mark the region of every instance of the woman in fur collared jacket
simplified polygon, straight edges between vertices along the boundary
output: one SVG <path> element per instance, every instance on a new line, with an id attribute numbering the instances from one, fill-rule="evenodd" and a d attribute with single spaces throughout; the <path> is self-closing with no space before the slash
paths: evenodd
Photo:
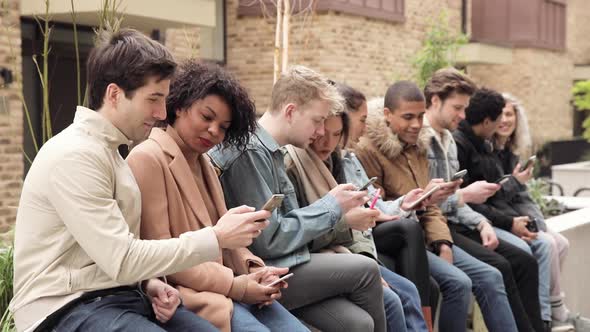
<path id="1" fill-rule="evenodd" d="M 549 229 L 545 223 L 542 212 L 529 195 L 525 184 L 532 176 L 532 166 L 523 178 L 519 180 L 520 184 L 518 193 L 513 201 L 513 208 L 523 215 L 535 219 L 539 229 L 539 236 L 545 237 L 551 244 L 550 295 L 553 320 L 562 322 L 568 319 L 568 311 L 563 301 L 564 295 L 560 288 L 561 267 L 567 255 L 569 244 L 568 240 L 562 235 Z M 528 151 L 530 151 L 531 141 L 526 115 L 523 107 L 519 100 L 509 94 L 504 93 L 503 96 L 506 102 L 496 133 L 493 138 L 494 148 L 501 162 L 505 174 L 515 174 L 515 169 L 519 163 L 519 159 L 528 158 Z M 522 242 L 521 248 L 528 250 L 529 246 Z"/>

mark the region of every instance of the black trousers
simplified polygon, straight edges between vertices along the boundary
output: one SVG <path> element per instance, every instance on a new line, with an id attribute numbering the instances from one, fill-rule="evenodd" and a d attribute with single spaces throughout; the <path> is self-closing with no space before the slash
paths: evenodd
<path id="1" fill-rule="evenodd" d="M 472 230 L 462 225 L 448 223 L 454 243 L 474 257 L 498 269 L 503 277 L 508 299 L 519 331 L 534 331 L 543 332 L 543 327 L 539 299 L 538 287 L 539 279 L 538 266 L 535 258 L 522 250 L 508 243 L 501 241 L 494 252 L 481 245 L 482 241 L 480 234 L 477 230 Z"/>
<path id="2" fill-rule="evenodd" d="M 431 306 L 434 312 L 439 295 L 431 291 L 438 289 L 438 285 L 431 285 L 430 276 L 423 232 L 422 228 L 418 222 L 408 219 L 400 219 L 400 220 L 382 223 L 373 228 L 373 235 L 374 239 L 380 259 L 387 268 L 401 275 L 411 281 L 415 284 L 419 292 L 423 306 Z M 436 305 L 431 305 L 433 299 Z"/>

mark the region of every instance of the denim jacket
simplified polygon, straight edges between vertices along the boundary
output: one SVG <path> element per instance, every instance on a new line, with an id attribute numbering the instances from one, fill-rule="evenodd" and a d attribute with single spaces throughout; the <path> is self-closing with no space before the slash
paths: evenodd
<path id="1" fill-rule="evenodd" d="M 427 117 L 424 117 L 424 128 L 430 136 L 430 140 L 427 153 L 429 165 L 430 178 L 441 178 L 448 181 L 454 173 L 458 171 L 460 167 L 457 154 L 457 147 L 452 135 L 448 130 L 444 129 L 441 136 L 430 126 Z M 440 207 L 449 222 L 457 224 L 462 224 L 474 230 L 481 222 L 487 220 L 484 216 L 470 208 L 468 204 L 461 204 L 457 193 L 455 193 L 440 205 Z"/>
<path id="2" fill-rule="evenodd" d="M 220 178 L 223 188 L 227 206 L 231 208 L 245 204 L 260 209 L 273 194 L 284 194 L 285 196 L 281 206 L 273 211 L 269 219 L 270 223 L 254 241 L 249 249 L 269 265 L 285 267 L 291 267 L 310 261 L 310 254 L 308 246 L 313 240 L 331 231 L 342 216 L 342 211 L 334 196 L 328 194 L 307 207 L 299 208 L 295 190 L 287 175 L 284 163 L 284 153 L 274 138 L 259 125 L 244 152 L 231 147 L 226 149 L 219 146 L 215 147 L 210 153 L 211 160 L 221 171 Z"/>

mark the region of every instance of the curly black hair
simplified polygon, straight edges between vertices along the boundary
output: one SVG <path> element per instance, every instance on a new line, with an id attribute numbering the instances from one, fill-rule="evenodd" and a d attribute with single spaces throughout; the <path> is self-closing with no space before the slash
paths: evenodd
<path id="1" fill-rule="evenodd" d="M 485 88 L 481 88 L 474 93 L 471 97 L 469 105 L 465 110 L 466 120 L 470 125 L 476 125 L 482 123 L 487 118 L 494 122 L 501 114 L 505 105 L 505 101 L 501 94 L 493 90 Z"/>
<path id="2" fill-rule="evenodd" d="M 249 96 L 245 88 L 228 72 L 216 64 L 201 62 L 192 58 L 182 63 L 173 77 L 170 86 L 170 93 L 166 100 L 167 117 L 166 122 L 171 125 L 176 122 L 176 110 L 186 111 L 194 102 L 205 98 L 210 95 L 215 95 L 221 98 L 227 104 L 231 111 L 231 124 L 227 131 L 222 144 L 224 148 L 231 146 L 244 151 L 252 133 L 256 130 L 256 111 L 254 103 Z"/>

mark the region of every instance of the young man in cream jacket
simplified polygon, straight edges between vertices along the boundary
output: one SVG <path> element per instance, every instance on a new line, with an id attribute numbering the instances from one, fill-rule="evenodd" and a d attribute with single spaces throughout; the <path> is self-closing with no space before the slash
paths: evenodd
<path id="1" fill-rule="evenodd" d="M 153 241 L 139 240 L 141 197 L 132 173 L 118 152 L 118 146 L 144 139 L 156 121 L 166 118 L 165 99 L 168 94 L 170 78 L 176 67 L 171 55 L 163 46 L 134 30 L 123 29 L 113 35 L 103 34 L 98 46 L 90 54 L 87 66 L 89 108 L 78 106 L 73 124 L 47 142 L 38 153 L 24 182 L 18 209 L 15 236 L 14 297 L 10 305 L 18 331 L 99 331 L 122 330 L 157 331 L 216 330 L 213 326 L 181 306 L 178 291 L 155 277 L 167 275 L 207 261 L 214 261 L 221 253 L 221 249 L 248 246 L 267 224 L 254 221 L 269 218 L 267 211 L 256 212 L 245 206 L 238 207 L 219 220 L 216 226 L 185 233 L 176 239 Z"/>

